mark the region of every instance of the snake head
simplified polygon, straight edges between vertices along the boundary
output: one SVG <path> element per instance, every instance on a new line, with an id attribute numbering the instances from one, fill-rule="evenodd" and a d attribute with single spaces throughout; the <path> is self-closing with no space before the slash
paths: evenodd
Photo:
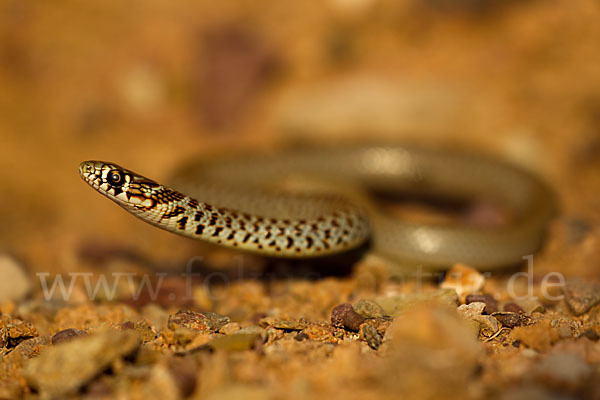
<path id="1" fill-rule="evenodd" d="M 83 161 L 78 168 L 82 179 L 100 193 L 114 201 L 122 207 L 139 208 L 151 208 L 155 206 L 159 199 L 156 194 L 164 190 L 163 186 L 134 172 L 112 163 L 100 161 Z"/>

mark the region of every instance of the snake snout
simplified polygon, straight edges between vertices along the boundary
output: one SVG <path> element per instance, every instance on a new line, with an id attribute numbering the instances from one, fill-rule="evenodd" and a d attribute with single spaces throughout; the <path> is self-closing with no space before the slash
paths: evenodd
<path id="1" fill-rule="evenodd" d="M 86 179 L 93 170 L 93 167 L 89 161 L 84 161 L 80 163 L 79 168 L 79 173 L 82 178 Z"/>

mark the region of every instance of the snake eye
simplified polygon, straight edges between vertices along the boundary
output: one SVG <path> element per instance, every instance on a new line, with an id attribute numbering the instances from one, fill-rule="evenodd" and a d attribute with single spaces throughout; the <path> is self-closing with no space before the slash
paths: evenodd
<path id="1" fill-rule="evenodd" d="M 123 185 L 124 181 L 124 178 L 123 173 L 117 170 L 113 170 L 109 172 L 107 176 L 107 180 L 109 184 L 115 187 L 119 187 Z"/>

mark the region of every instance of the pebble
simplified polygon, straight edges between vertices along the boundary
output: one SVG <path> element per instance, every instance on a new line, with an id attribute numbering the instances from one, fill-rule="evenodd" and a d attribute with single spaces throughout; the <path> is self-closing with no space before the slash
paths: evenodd
<path id="1" fill-rule="evenodd" d="M 457 308 L 457 312 L 464 318 L 471 318 L 475 316 L 478 316 L 482 314 L 486 306 L 486 304 L 482 302 L 474 302 L 462 305 Z"/>
<path id="2" fill-rule="evenodd" d="M 458 295 L 460 299 L 464 302 L 466 295 L 472 293 L 478 292 L 482 289 L 485 282 L 485 277 L 477 270 L 465 264 L 455 264 L 446 274 L 444 281 L 439 285 L 443 289 L 454 289 Z"/>
<path id="3" fill-rule="evenodd" d="M 18 302 L 24 299 L 31 289 L 31 281 L 20 264 L 10 256 L 6 255 L 0 255 L 0 304 L 5 303 L 10 301 L 14 302 Z"/>
<path id="4" fill-rule="evenodd" d="M 384 311 L 382 307 L 375 302 L 371 300 L 367 300 L 361 299 L 353 306 L 353 309 L 364 318 L 384 318 Z"/>
<path id="5" fill-rule="evenodd" d="M 563 288 L 564 300 L 568 307 L 574 315 L 578 316 L 586 313 L 594 306 L 600 302 L 600 284 L 583 282 L 568 282 Z"/>
<path id="6" fill-rule="evenodd" d="M 169 316 L 168 324 L 168 328 L 172 330 L 176 330 L 181 327 L 197 331 L 211 331 L 215 332 L 230 322 L 229 317 L 210 312 L 197 312 L 186 310 L 182 310 L 174 314 Z"/>
<path id="7" fill-rule="evenodd" d="M 62 330 L 53 335 L 51 339 L 52 344 L 55 345 L 68 342 L 78 337 L 87 336 L 87 332 L 76 329 L 70 328 L 68 329 Z"/>
<path id="8" fill-rule="evenodd" d="M 485 304 L 485 308 L 482 312 L 488 315 L 498 311 L 498 304 L 496 300 L 491 295 L 485 294 L 468 294 L 465 299 L 465 304 L 469 304 L 475 302 L 480 302 Z"/>
<path id="9" fill-rule="evenodd" d="M 367 323 L 363 323 L 360 327 L 359 331 L 361 339 L 365 340 L 369 346 L 374 350 L 378 349 L 382 343 L 383 339 L 375 327 Z"/>
<path id="10" fill-rule="evenodd" d="M 219 333 L 226 334 L 224 335 L 229 335 L 233 334 L 237 332 L 241 329 L 240 324 L 236 322 L 231 322 L 224 325 L 224 326 L 219 329 Z"/>
<path id="11" fill-rule="evenodd" d="M 289 331 L 300 331 L 306 328 L 307 326 L 306 322 L 300 321 L 277 320 L 272 323 L 273 328 Z"/>
<path id="12" fill-rule="evenodd" d="M 529 325 L 533 322 L 530 317 L 526 315 L 521 313 L 505 312 L 496 312 L 491 315 L 498 320 L 504 327 L 512 328 L 518 326 L 524 326 Z"/>
<path id="13" fill-rule="evenodd" d="M 486 306 L 486 304 L 482 302 L 472 302 L 474 303 L 465 304 L 458 307 L 457 310 L 458 314 L 465 318 L 472 320 L 478 323 L 481 330 L 486 331 L 486 336 L 497 332 L 499 328 L 498 321 L 493 317 L 489 315 L 482 315 L 483 312 Z"/>
<path id="14" fill-rule="evenodd" d="M 333 325 L 339 328 L 344 328 L 351 331 L 357 332 L 362 324 L 366 319 L 355 311 L 351 304 L 345 303 L 337 306 L 332 310 L 331 315 L 331 321 Z"/>
<path id="15" fill-rule="evenodd" d="M 147 319 L 143 319 L 138 321 L 133 324 L 133 329 L 139 336 L 142 343 L 146 343 L 152 341 L 158 336 L 157 332 Z"/>
<path id="16" fill-rule="evenodd" d="M 54 398 L 62 398 L 69 394 L 73 394 L 79 389 L 83 387 L 114 362 L 135 352 L 140 344 L 137 334 L 129 330 L 119 331 L 109 328 L 105 328 L 95 332 L 94 334 L 64 343 L 59 346 L 49 347 L 42 351 L 39 357 L 30 359 L 25 366 L 24 374 L 30 386 L 39 391 L 41 397 Z"/>
<path id="17" fill-rule="evenodd" d="M 0 348 L 13 348 L 23 341 L 38 336 L 38 333 L 36 329 L 30 322 L 6 316 L 0 316 Z"/>
<path id="18" fill-rule="evenodd" d="M 484 331 L 485 336 L 489 336 L 497 332 L 500 328 L 499 324 L 497 319 L 492 316 L 488 315 L 480 315 L 472 317 L 472 320 L 476 321 L 479 325 L 481 331 Z"/>

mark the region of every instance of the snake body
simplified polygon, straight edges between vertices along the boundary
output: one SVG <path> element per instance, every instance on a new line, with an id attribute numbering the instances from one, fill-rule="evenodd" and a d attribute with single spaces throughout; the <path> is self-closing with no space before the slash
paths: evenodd
<path id="1" fill-rule="evenodd" d="M 553 194 L 546 184 L 530 173 L 502 162 L 467 154 L 396 146 L 369 146 L 344 149 L 300 151 L 270 156 L 241 157 L 213 162 L 195 162 L 176 174 L 176 185 L 194 196 L 187 195 L 112 163 L 99 161 L 84 161 L 80 166 L 81 177 L 95 189 L 137 217 L 160 228 L 186 236 L 265 255 L 288 257 L 315 257 L 342 252 L 359 246 L 370 238 L 375 251 L 403 263 L 438 268 L 461 262 L 491 270 L 517 263 L 525 256 L 534 253 L 541 244 L 546 225 L 554 210 Z M 434 196 L 489 199 L 507 205 L 514 215 L 513 222 L 506 226 L 491 228 L 457 225 L 422 225 L 399 220 L 383 213 L 376 204 L 366 200 L 366 191 L 392 193 L 423 193 Z M 345 188 L 349 190 L 317 190 L 303 194 L 273 189 L 270 185 L 297 175 L 331 183 L 331 187 Z"/>

